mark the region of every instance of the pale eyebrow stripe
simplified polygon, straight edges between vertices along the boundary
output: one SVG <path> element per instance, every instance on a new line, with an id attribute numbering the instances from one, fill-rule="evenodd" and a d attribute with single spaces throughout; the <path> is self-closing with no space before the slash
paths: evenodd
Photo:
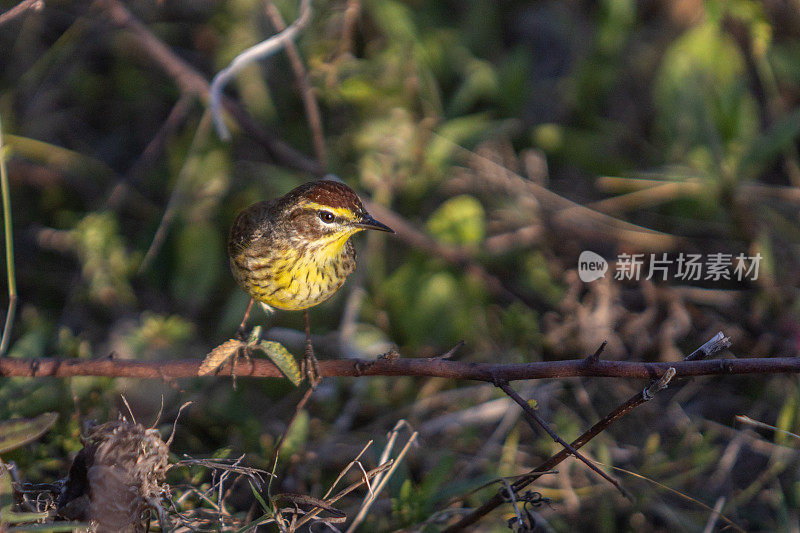
<path id="1" fill-rule="evenodd" d="M 344 218 L 348 220 L 355 220 L 355 216 L 353 212 L 349 209 L 345 208 L 338 208 L 325 205 L 314 202 L 308 202 L 302 207 L 314 209 L 330 211 L 332 213 L 340 217 Z"/>

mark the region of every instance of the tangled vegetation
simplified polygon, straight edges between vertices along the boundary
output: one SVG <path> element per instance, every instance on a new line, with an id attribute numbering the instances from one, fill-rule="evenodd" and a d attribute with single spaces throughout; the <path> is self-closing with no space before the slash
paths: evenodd
<path id="1" fill-rule="evenodd" d="M 233 337 L 248 301 L 229 273 L 224 242 L 236 212 L 253 202 L 281 195 L 304 181 L 332 172 L 358 191 L 376 217 L 398 230 L 398 237 L 356 236 L 360 265 L 336 297 L 310 311 L 314 344 L 319 358 L 436 357 L 465 341 L 451 357 L 466 362 L 521 363 L 587 357 L 606 341 L 603 359 L 677 362 L 721 330 L 732 342 L 727 357 L 793 357 L 800 351 L 800 153 L 800 14 L 790 2 L 625 0 L 523 2 L 388 0 L 317 0 L 293 47 L 243 68 L 224 89 L 231 142 L 219 139 L 208 109 L 209 80 L 241 53 L 297 18 L 297 1 L 70 1 L 24 2 L 26 10 L 7 16 L 18 2 L 0 0 L 0 116 L 13 222 L 18 305 L 6 358 L 157 360 L 201 358 Z M 99 437 L 89 420 L 124 428 L 120 411 L 143 436 L 154 423 L 166 441 L 176 423 L 166 481 L 152 482 L 141 509 L 179 530 L 291 527 L 312 519 L 347 529 L 358 513 L 362 531 L 441 530 L 504 489 L 508 502 L 481 520 L 481 530 L 699 531 L 732 523 L 748 531 L 784 531 L 798 528 L 800 393 L 795 375 L 684 378 L 612 426 L 580 450 L 636 497 L 631 500 L 572 457 L 514 497 L 509 484 L 562 449 L 550 436 L 527 425 L 521 407 L 491 384 L 406 376 L 325 379 L 310 397 L 286 380 L 210 378 L 183 380 L 0 378 L 0 421 L 59 413 L 54 425 L 34 443 L 0 452 L 21 485 L 64 479 L 77 452 Z M 516 389 L 567 442 L 649 384 L 640 380 L 573 378 L 521 382 Z M 675 260 L 681 253 L 761 259 L 749 277 L 679 277 Z M 279 342 L 299 358 L 304 339 L 301 313 L 257 311 L 251 317 L 265 340 Z M 619 277 L 622 255 L 643 254 L 643 273 L 665 257 L 672 261 L 663 276 Z M 605 278 L 582 282 L 578 258 L 588 249 L 610 262 Z M 58 498 L 26 499 L 26 513 L 56 509 Z M 316 506 L 315 517 L 296 510 Z"/>

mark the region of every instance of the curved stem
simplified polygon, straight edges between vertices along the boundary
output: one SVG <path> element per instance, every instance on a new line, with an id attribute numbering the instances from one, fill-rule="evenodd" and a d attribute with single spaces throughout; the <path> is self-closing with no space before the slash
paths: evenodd
<path id="1" fill-rule="evenodd" d="M 17 293 L 15 276 L 12 221 L 9 184 L 5 160 L 5 153 L 6 149 L 3 144 L 2 131 L 2 124 L 0 121 L 0 192 L 2 196 L 4 229 L 9 300 L 7 315 L 0 344 L 0 358 L 6 353 L 10 339 L 10 334 L 15 315 L 17 300 Z"/>

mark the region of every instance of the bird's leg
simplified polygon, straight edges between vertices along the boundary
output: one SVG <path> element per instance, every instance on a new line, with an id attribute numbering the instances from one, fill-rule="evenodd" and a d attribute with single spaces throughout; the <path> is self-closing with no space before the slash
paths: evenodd
<path id="1" fill-rule="evenodd" d="M 246 332 L 247 322 L 254 302 L 254 298 L 251 298 L 246 309 L 241 322 L 237 330 L 235 338 L 238 340 L 244 341 L 247 339 Z"/>
<path id="2" fill-rule="evenodd" d="M 232 387 L 235 392 L 237 389 L 237 366 L 241 359 L 244 359 L 247 363 L 251 363 L 251 359 L 249 353 L 248 346 L 241 344 L 237 349 L 235 354 L 232 359 L 231 363 L 231 367 Z M 239 333 L 237 330 L 237 338 L 239 337 Z M 249 305 L 248 310 L 249 312 Z"/>
<path id="3" fill-rule="evenodd" d="M 250 359 L 247 347 L 243 344 L 248 340 L 246 328 L 250 313 L 254 302 L 254 298 L 251 298 L 246 309 L 241 322 L 235 334 L 235 339 L 241 342 L 242 344 L 236 351 L 231 364 L 231 368 L 232 384 L 233 390 L 237 390 L 237 373 L 236 375 L 238 361 L 243 358 L 250 362 Z"/>
<path id="4" fill-rule="evenodd" d="M 236 353 L 233 358 L 231 362 L 232 389 L 235 391 L 237 390 L 237 364 L 239 359 L 242 355 L 242 349 L 237 349 Z"/>
<path id="5" fill-rule="evenodd" d="M 303 370 L 309 381 L 312 388 L 316 388 L 317 384 L 321 381 L 321 377 L 318 362 L 314 354 L 311 339 L 309 311 L 307 309 L 303 310 L 306 336 L 303 366 Z"/>

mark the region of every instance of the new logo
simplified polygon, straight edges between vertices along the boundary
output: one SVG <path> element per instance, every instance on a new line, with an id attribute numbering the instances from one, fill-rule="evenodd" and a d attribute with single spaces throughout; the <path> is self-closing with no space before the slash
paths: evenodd
<path id="1" fill-rule="evenodd" d="M 603 257 L 592 251 L 586 250 L 580 253 L 578 264 L 578 273 L 581 280 L 586 283 L 594 281 L 605 276 L 608 269 L 608 263 Z"/>

